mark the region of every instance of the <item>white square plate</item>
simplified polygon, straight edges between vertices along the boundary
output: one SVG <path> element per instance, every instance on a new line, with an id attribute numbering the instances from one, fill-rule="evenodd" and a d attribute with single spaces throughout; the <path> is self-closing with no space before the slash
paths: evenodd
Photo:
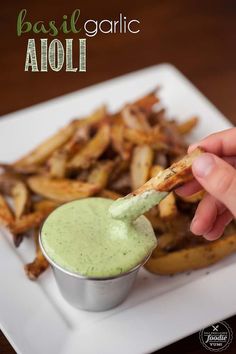
<path id="1" fill-rule="evenodd" d="M 132 292 L 123 304 L 112 310 L 100 313 L 77 311 L 64 301 L 56 286 L 52 273 L 48 271 L 36 282 L 29 281 L 24 275 L 23 264 L 32 260 L 32 240 L 28 239 L 23 242 L 19 249 L 15 249 L 8 234 L 2 230 L 0 240 L 0 318 L 1 328 L 18 353 L 27 354 L 75 354 L 79 353 L 94 354 L 135 354 L 151 352 L 189 335 L 210 324 L 236 314 L 236 284 L 235 280 L 236 268 L 236 254 L 209 268 L 172 277 L 161 277 L 153 275 L 142 269 Z M 3 117 L 0 121 L 0 161 L 10 162 L 25 153 L 72 118 L 86 115 L 102 103 L 106 102 L 111 110 L 116 110 L 126 102 L 135 99 L 158 85 L 162 85 L 161 96 L 170 114 L 183 119 L 195 114 L 201 116 L 201 121 L 190 139 L 195 140 L 214 132 L 231 126 L 224 116 L 179 72 L 172 65 L 164 64 L 139 71 L 50 101 Z"/>

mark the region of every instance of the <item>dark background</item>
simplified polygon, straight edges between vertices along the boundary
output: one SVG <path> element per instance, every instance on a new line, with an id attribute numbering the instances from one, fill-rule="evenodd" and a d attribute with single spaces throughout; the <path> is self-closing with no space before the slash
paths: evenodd
<path id="1" fill-rule="evenodd" d="M 76 1 L 72 0 L 56 1 L 22 1 L 12 0 L 7 2 L 2 2 L 0 10 L 1 44 L 0 61 L 1 97 L 0 114 L 8 113 L 19 109 L 129 72 L 162 62 L 170 62 L 183 72 L 232 122 L 236 123 L 236 0 L 168 0 L 104 1 Z M 64 14 L 70 15 L 74 9 L 81 8 L 80 25 L 87 19 L 117 19 L 121 11 L 128 19 L 139 19 L 141 23 L 141 30 L 139 34 L 117 34 L 109 35 L 101 34 L 87 40 L 87 73 L 68 73 L 64 71 L 58 72 L 38 73 L 24 72 L 27 38 L 35 38 L 37 42 L 46 36 L 41 34 L 37 35 L 33 34 L 16 37 L 16 21 L 18 13 L 22 8 L 26 8 L 28 12 L 27 18 L 34 22 L 40 20 L 48 21 L 53 19 L 59 22 Z M 159 351 L 160 354 L 191 353 L 201 353 L 208 352 L 201 346 L 197 333 L 189 337 Z M 0 333 L 0 353 L 15 353 L 4 336 Z M 236 317 L 227 320 L 236 336 Z M 224 353 L 232 353 L 236 351 L 236 344 L 235 339 L 229 349 Z M 79 38 L 70 34 L 68 38 Z M 57 37 L 64 40 L 65 36 Z"/>

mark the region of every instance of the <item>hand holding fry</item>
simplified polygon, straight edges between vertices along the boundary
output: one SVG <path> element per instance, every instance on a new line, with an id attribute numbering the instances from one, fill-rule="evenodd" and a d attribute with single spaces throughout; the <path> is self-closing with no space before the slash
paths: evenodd
<path id="1" fill-rule="evenodd" d="M 235 168 L 236 164 L 236 127 L 210 136 L 195 144 L 190 146 L 189 151 L 191 151 L 197 146 L 203 147 L 208 152 L 195 160 L 193 164 L 192 169 L 195 181 L 188 184 L 178 189 L 177 193 L 182 196 L 190 195 L 203 188 L 208 192 L 199 204 L 191 225 L 191 231 L 198 235 L 202 235 L 209 240 L 214 240 L 221 236 L 226 226 L 236 215 L 236 172 Z"/>

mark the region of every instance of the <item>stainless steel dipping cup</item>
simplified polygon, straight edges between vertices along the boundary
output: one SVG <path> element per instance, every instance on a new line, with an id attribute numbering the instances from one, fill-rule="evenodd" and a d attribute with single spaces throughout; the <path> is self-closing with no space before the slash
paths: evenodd
<path id="1" fill-rule="evenodd" d="M 40 232 L 39 239 L 39 244 L 44 255 L 52 267 L 58 286 L 64 298 L 73 306 L 82 310 L 95 311 L 101 311 L 108 310 L 118 305 L 126 299 L 133 285 L 140 267 L 147 261 L 150 256 L 150 254 L 139 264 L 128 272 L 120 274 L 116 276 L 100 278 L 82 276 L 78 273 L 74 273 L 66 270 L 57 264 L 48 256 L 43 247 Z"/>

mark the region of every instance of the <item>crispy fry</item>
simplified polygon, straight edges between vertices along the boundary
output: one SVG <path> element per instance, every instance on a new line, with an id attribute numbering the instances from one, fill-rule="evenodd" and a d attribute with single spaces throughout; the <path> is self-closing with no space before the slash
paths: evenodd
<path id="1" fill-rule="evenodd" d="M 49 263 L 48 262 L 42 253 L 40 248 L 38 239 L 39 231 L 40 230 L 36 229 L 34 231 L 34 237 L 36 252 L 35 258 L 33 261 L 33 262 L 26 264 L 24 267 L 26 274 L 30 280 L 35 280 L 49 267 Z"/>
<path id="2" fill-rule="evenodd" d="M 42 200 L 34 202 L 33 207 L 34 207 L 34 211 L 39 211 L 45 213 L 53 211 L 54 209 L 60 205 L 60 203 L 53 200 L 47 199 L 42 199 Z"/>
<path id="3" fill-rule="evenodd" d="M 152 178 L 156 176 L 165 169 L 160 165 L 153 165 L 150 170 L 150 177 Z"/>
<path id="4" fill-rule="evenodd" d="M 149 181 L 132 193 L 134 195 L 136 195 L 152 189 L 159 191 L 170 191 L 178 186 L 179 186 L 186 182 L 191 180 L 193 177 L 191 171 L 191 167 L 193 160 L 202 154 L 203 150 L 197 147 L 194 151 L 176 163 L 175 163 L 165 170 L 149 180 Z"/>
<path id="5" fill-rule="evenodd" d="M 134 129 L 143 132 L 149 132 L 151 131 L 151 127 L 144 112 L 137 106 L 133 105 L 129 105 L 125 106 L 121 112 L 122 117 L 125 124 L 128 128 Z"/>
<path id="6" fill-rule="evenodd" d="M 113 149 L 120 154 L 121 158 L 124 160 L 129 160 L 131 155 L 132 145 L 131 143 L 124 140 L 124 130 L 125 128 L 123 124 L 119 123 L 115 124 L 113 124 L 111 128 L 111 140 Z"/>
<path id="7" fill-rule="evenodd" d="M 236 234 L 231 235 L 206 244 L 199 245 L 194 247 L 186 248 L 172 252 L 170 252 L 155 258 L 151 257 L 145 265 L 146 269 L 153 273 L 165 275 L 171 274 L 175 274 L 181 272 L 202 268 L 213 264 L 217 262 L 236 251 Z"/>
<path id="8" fill-rule="evenodd" d="M 104 122 L 104 121 L 107 117 L 108 116 L 107 109 L 106 105 L 102 105 L 97 109 L 90 115 L 84 119 L 80 119 L 75 122 L 76 127 L 79 128 L 86 126 L 91 127 L 98 126 L 102 123 Z"/>
<path id="9" fill-rule="evenodd" d="M 36 148 L 33 150 L 28 154 L 17 161 L 13 164 L 16 167 L 36 165 L 44 162 L 55 150 L 59 148 L 68 141 L 73 134 L 75 130 L 75 121 L 73 121 L 70 123 L 65 127 L 60 130 L 52 136 L 47 139 Z"/>
<path id="10" fill-rule="evenodd" d="M 19 181 L 12 187 L 11 194 L 13 199 L 14 205 L 14 210 L 16 218 L 20 218 L 28 209 L 30 205 L 30 197 L 28 189 L 24 183 Z"/>
<path id="11" fill-rule="evenodd" d="M 148 111 L 150 111 L 152 109 L 153 105 L 159 102 L 159 99 L 157 95 L 157 91 L 159 90 L 159 87 L 157 88 L 141 98 L 135 101 L 135 105 L 144 109 Z"/>
<path id="12" fill-rule="evenodd" d="M 151 133 L 153 132 L 148 133 L 141 131 L 125 127 L 124 134 L 126 140 L 135 145 L 141 145 L 146 144 L 150 145 L 159 146 L 159 150 L 161 149 L 166 150 L 168 146 L 166 144 L 164 135 L 161 133 L 157 132 Z"/>
<path id="13" fill-rule="evenodd" d="M 13 223 L 14 219 L 13 215 L 4 197 L 0 194 L 0 225 L 6 226 L 10 226 Z"/>
<path id="14" fill-rule="evenodd" d="M 138 188 L 148 181 L 150 169 L 152 164 L 153 156 L 153 152 L 152 148 L 148 145 L 140 145 L 142 146 L 137 146 L 133 149 L 133 153 L 132 158 L 130 171 L 131 175 L 131 184 L 132 190 L 134 190 Z"/>
<path id="15" fill-rule="evenodd" d="M 85 169 L 90 167 L 93 162 L 97 160 L 97 159 L 105 150 L 108 146 L 110 142 L 110 135 L 111 137 L 110 130 L 111 132 L 110 127 L 108 124 L 104 124 L 106 125 L 101 126 L 96 135 L 86 144 L 84 148 L 80 151 L 72 158 L 68 164 L 68 168 L 71 169 L 85 168 Z"/>
<path id="16" fill-rule="evenodd" d="M 177 126 L 178 132 L 183 135 L 191 132 L 193 128 L 197 125 L 198 121 L 198 118 L 196 117 L 192 117 L 186 121 L 182 123 L 179 123 Z"/>
<path id="17" fill-rule="evenodd" d="M 99 192 L 98 196 L 101 197 L 109 199 L 115 200 L 122 197 L 122 195 L 115 192 L 107 189 L 104 189 L 100 192 Z"/>
<path id="18" fill-rule="evenodd" d="M 176 204 L 175 200 L 175 196 L 173 192 L 172 192 L 168 194 L 166 198 L 165 198 L 159 203 L 158 208 L 159 206 L 160 217 L 163 219 L 167 219 L 171 218 L 176 217 L 178 213 Z"/>
<path id="19" fill-rule="evenodd" d="M 38 227 L 48 214 L 51 211 L 44 212 L 40 211 L 36 211 L 22 216 L 20 219 L 16 220 L 15 221 L 11 226 L 10 224 L 10 230 L 11 230 L 13 234 L 18 235 L 18 234 L 22 234 L 35 227 Z"/>
<path id="20" fill-rule="evenodd" d="M 99 186 L 102 189 L 106 187 L 109 179 L 110 174 L 114 165 L 114 162 L 110 160 L 106 160 L 108 161 L 104 161 L 97 163 L 93 169 L 88 177 L 88 182 L 95 185 Z"/>
<path id="21" fill-rule="evenodd" d="M 61 202 L 66 202 L 91 196 L 98 192 L 100 190 L 99 186 L 89 183 L 74 180 L 64 179 L 52 179 L 48 177 L 44 176 L 33 176 L 28 179 L 28 184 L 31 190 L 36 193 L 44 197 Z"/>

